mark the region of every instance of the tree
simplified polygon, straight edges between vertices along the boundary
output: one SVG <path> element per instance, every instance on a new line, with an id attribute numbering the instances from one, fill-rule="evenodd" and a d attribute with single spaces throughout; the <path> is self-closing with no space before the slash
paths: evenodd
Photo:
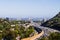
<path id="1" fill-rule="evenodd" d="M 2 33 L 0 33 L 0 40 L 2 40 Z"/>
<path id="2" fill-rule="evenodd" d="M 2 30 L 3 29 L 3 25 L 0 24 L 0 30 Z"/>
<path id="3" fill-rule="evenodd" d="M 47 37 L 44 37 L 38 40 L 60 40 L 60 33 L 56 32 L 52 33 Z"/>
<path id="4" fill-rule="evenodd" d="M 60 33 L 56 33 L 58 32 L 54 33 L 51 33 L 49 37 L 48 36 L 49 40 L 60 40 Z"/>

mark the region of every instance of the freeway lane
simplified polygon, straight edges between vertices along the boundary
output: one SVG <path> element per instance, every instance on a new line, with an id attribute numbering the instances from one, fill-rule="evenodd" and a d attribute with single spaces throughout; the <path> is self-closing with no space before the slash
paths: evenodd
<path id="1" fill-rule="evenodd" d="M 44 31 L 43 31 L 38 27 L 34 26 L 34 28 L 38 33 L 38 34 L 31 37 L 25 38 L 21 40 L 35 40 L 39 38 L 42 38 L 43 34 L 44 36 Z"/>
<path id="2" fill-rule="evenodd" d="M 31 37 L 22 39 L 23 40 L 34 40 L 38 38 L 42 38 L 42 36 L 49 36 L 50 32 L 52 33 L 53 32 L 60 32 L 60 31 L 53 29 L 41 26 L 36 23 L 33 23 L 33 26 L 35 29 L 39 34 L 35 35 Z M 42 30 L 41 31 L 41 29 L 42 29 Z"/>
<path id="3" fill-rule="evenodd" d="M 44 36 L 49 36 L 50 33 L 56 32 L 60 32 L 59 30 L 57 30 L 50 28 L 41 26 L 37 23 L 33 23 L 33 25 L 34 27 L 42 29 L 43 32 L 44 30 Z"/>
<path id="4" fill-rule="evenodd" d="M 49 36 L 50 33 L 55 32 L 60 32 L 59 30 L 56 30 L 51 28 L 40 26 L 39 24 L 32 21 L 31 20 L 31 25 L 32 23 L 33 27 L 37 27 L 35 29 L 38 31 L 36 32 L 41 32 L 39 30 L 40 28 L 43 32 L 44 30 L 44 36 Z"/>

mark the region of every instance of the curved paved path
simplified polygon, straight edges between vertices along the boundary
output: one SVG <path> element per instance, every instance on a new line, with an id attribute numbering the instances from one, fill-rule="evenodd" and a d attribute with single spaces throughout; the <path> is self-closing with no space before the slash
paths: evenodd
<path id="1" fill-rule="evenodd" d="M 38 34 L 28 38 L 20 39 L 23 40 L 35 40 L 37 38 L 41 37 L 44 33 L 44 31 L 42 31 L 42 32 Z"/>

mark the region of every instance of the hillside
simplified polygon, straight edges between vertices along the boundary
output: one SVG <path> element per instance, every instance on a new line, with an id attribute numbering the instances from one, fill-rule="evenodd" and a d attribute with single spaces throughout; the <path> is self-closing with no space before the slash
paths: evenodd
<path id="1" fill-rule="evenodd" d="M 57 15 L 47 21 L 40 26 L 49 27 L 60 31 L 60 11 Z"/>

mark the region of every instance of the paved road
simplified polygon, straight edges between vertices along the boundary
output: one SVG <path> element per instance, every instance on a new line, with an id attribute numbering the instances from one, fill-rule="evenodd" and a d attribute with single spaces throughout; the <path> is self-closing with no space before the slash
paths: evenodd
<path id="1" fill-rule="evenodd" d="M 33 22 L 32 24 L 37 32 L 40 33 L 42 34 L 39 34 L 32 37 L 24 39 L 22 40 L 35 40 L 37 38 L 42 38 L 42 36 L 49 36 L 50 33 L 55 32 L 60 32 L 60 31 L 56 30 L 46 27 L 41 26 L 38 24 Z M 41 31 L 41 29 L 42 29 L 42 30 Z M 43 33 L 41 33 L 41 32 L 42 32 Z"/>
<path id="2" fill-rule="evenodd" d="M 37 32 L 38 32 L 40 31 L 37 29 L 42 29 L 43 32 L 44 30 L 44 34 L 38 38 L 42 38 L 43 36 L 47 37 L 45 36 L 49 36 L 50 33 L 56 32 L 60 32 L 60 31 L 53 29 L 46 27 L 41 26 L 37 23 L 33 23 L 35 22 L 31 23 L 33 24 L 33 26 L 37 28 L 36 30 L 38 30 Z"/>
<path id="3" fill-rule="evenodd" d="M 34 28 L 38 33 L 38 34 L 31 37 L 25 38 L 21 40 L 35 40 L 43 36 L 44 35 L 44 31 L 40 30 L 42 29 L 36 26 L 34 26 Z"/>
<path id="4" fill-rule="evenodd" d="M 44 33 L 44 31 L 42 31 L 42 32 L 38 34 L 31 37 L 25 38 L 20 40 L 37 40 L 35 39 L 41 37 Z"/>
<path id="5" fill-rule="evenodd" d="M 33 23 L 33 26 L 38 28 L 42 29 L 43 32 L 44 30 L 44 36 L 49 36 L 50 33 L 55 32 L 60 32 L 60 31 L 53 29 L 46 27 L 40 26 L 39 24 L 35 23 Z"/>

